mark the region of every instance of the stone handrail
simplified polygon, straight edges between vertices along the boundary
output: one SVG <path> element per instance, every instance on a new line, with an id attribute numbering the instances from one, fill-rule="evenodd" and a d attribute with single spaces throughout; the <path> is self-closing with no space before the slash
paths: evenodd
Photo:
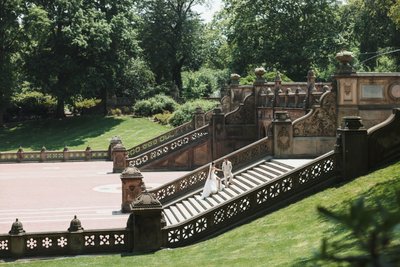
<path id="1" fill-rule="evenodd" d="M 377 125 L 373 127 L 368 130 L 368 166 L 370 170 L 379 166 L 397 159 L 400 157 L 400 108 L 396 108 L 398 109 L 393 109 L 393 113 L 388 118 L 388 119 Z"/>
<path id="2" fill-rule="evenodd" d="M 136 146 L 127 150 L 128 154 L 129 157 L 132 158 L 149 150 L 153 148 L 161 145 L 172 139 L 173 139 L 183 134 L 185 134 L 194 130 L 194 125 L 192 121 L 190 121 L 175 128 L 150 140 Z"/>
<path id="3" fill-rule="evenodd" d="M 83 254 L 96 253 L 121 253 L 130 251 L 132 242 L 131 239 L 132 234 L 129 229 L 122 228 L 120 229 L 86 230 L 75 232 L 64 231 L 60 232 L 26 233 L 22 233 L 15 235 L 0 235 L 0 258 L 30 257 L 47 256 L 59 256 Z"/>
<path id="4" fill-rule="evenodd" d="M 127 150 L 129 158 L 132 158 L 149 150 L 164 144 L 170 140 L 195 130 L 193 120 L 183 124 L 171 130 L 152 139 L 136 146 Z M 208 124 L 210 120 L 213 111 L 212 110 L 205 113 L 205 124 Z"/>
<path id="5" fill-rule="evenodd" d="M 172 199 L 176 198 L 187 192 L 200 188 L 204 183 L 208 175 L 209 169 L 209 163 L 193 171 L 182 177 L 172 181 L 160 187 L 154 189 L 149 191 L 155 194 L 157 198 L 161 203 L 165 203 Z M 231 161 L 234 168 L 234 170 L 239 168 L 255 160 L 272 154 L 272 140 L 267 137 L 262 139 L 225 156 L 227 158 Z M 217 166 L 222 164 L 223 158 L 221 158 L 214 161 Z"/>
<path id="6" fill-rule="evenodd" d="M 49 151 L 45 150 L 39 151 L 32 151 L 26 152 L 20 149 L 16 152 L 0 152 L 0 163 L 28 162 L 43 162 L 66 161 L 80 161 L 103 160 L 108 160 L 108 150 L 91 150 L 89 147 L 85 150 L 74 150 L 54 151 Z"/>
<path id="7" fill-rule="evenodd" d="M 220 206 L 216 206 L 205 213 L 201 213 L 193 217 L 189 220 L 176 225 L 165 227 L 162 229 L 164 242 L 164 247 L 177 247 L 191 244 L 218 232 L 231 227 L 236 224 L 249 219 L 259 213 L 269 211 L 277 206 L 288 202 L 292 198 L 298 197 L 319 186 L 326 186 L 334 182 L 337 175 L 336 162 L 336 154 L 332 151 L 299 168 L 291 171 L 266 183 L 251 189 L 248 193 L 236 197 L 226 202 Z"/>
<path id="8" fill-rule="evenodd" d="M 194 144 L 208 137 L 209 133 L 209 124 L 198 129 L 181 136 L 166 143 L 157 147 L 147 151 L 135 157 L 126 159 L 126 166 L 131 166 L 140 167 L 151 162 L 160 158 L 173 151 L 175 151 L 180 148 L 186 147 Z"/>

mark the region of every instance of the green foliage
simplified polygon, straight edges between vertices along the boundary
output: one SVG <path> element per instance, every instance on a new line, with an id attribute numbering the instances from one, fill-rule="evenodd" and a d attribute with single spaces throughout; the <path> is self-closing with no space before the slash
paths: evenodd
<path id="1" fill-rule="evenodd" d="M 163 113 L 155 114 L 153 117 L 153 119 L 154 121 L 159 123 L 163 125 L 167 125 L 169 122 L 170 117 L 171 119 L 172 114 L 169 112 L 165 112 Z"/>
<path id="2" fill-rule="evenodd" d="M 166 112 L 164 111 L 172 112 L 174 111 L 177 105 L 176 101 L 174 100 L 170 97 L 163 94 L 159 94 L 155 96 L 148 99 L 144 100 L 137 101 L 133 107 L 133 109 L 136 115 L 147 117 L 156 114 Z"/>
<path id="3" fill-rule="evenodd" d="M 240 78 L 240 85 L 253 85 L 256 80 L 256 76 L 253 69 L 253 71 L 249 71 L 247 76 L 243 77 Z M 276 76 L 276 72 L 272 71 L 274 72 L 268 72 L 263 75 L 264 79 L 268 82 L 274 82 Z M 292 80 L 284 74 L 280 73 L 281 79 L 284 82 L 292 82 Z"/>
<path id="4" fill-rule="evenodd" d="M 217 106 L 219 102 L 215 101 L 206 100 L 202 100 L 198 100 L 190 101 L 183 104 L 179 106 L 175 112 L 172 115 L 169 121 L 170 124 L 176 127 L 186 122 L 188 122 L 193 119 L 193 114 L 195 111 L 197 107 L 201 107 L 205 112 L 210 110 Z"/>
<path id="5" fill-rule="evenodd" d="M 16 94 L 12 98 L 10 107 L 7 110 L 7 115 L 10 119 L 18 117 L 20 119 L 45 118 L 51 116 L 54 112 L 56 104 L 56 100 L 49 95 L 44 94 L 40 92 L 34 91 L 26 91 Z"/>
<path id="6" fill-rule="evenodd" d="M 122 114 L 122 113 L 121 109 L 117 108 L 113 109 L 111 109 L 110 112 L 111 115 L 114 116 L 121 116 Z"/>
<path id="7" fill-rule="evenodd" d="M 347 230 L 349 235 L 342 239 L 329 242 L 327 239 L 323 239 L 319 257 L 324 260 L 336 262 L 346 262 L 354 266 L 398 266 L 400 263 L 400 243 L 396 239 L 400 238 L 400 192 L 398 192 L 396 209 L 392 212 L 386 208 L 378 201 L 375 206 L 366 207 L 363 197 L 351 203 L 348 211 L 344 213 L 333 212 L 323 207 L 318 207 L 318 211 L 326 218 L 335 223 L 339 224 Z M 350 246 L 352 251 L 349 251 Z"/>
<path id="8" fill-rule="evenodd" d="M 214 93 L 219 92 L 224 86 L 229 77 L 227 70 L 217 70 L 205 68 L 202 68 L 198 71 L 193 72 L 191 71 L 186 71 L 182 73 L 183 83 L 183 98 L 188 99 L 196 99 L 202 97 L 206 97 Z"/>
<path id="9" fill-rule="evenodd" d="M 85 114 L 86 114 L 92 110 L 100 105 L 102 101 L 101 99 L 97 99 L 93 98 L 86 99 L 81 97 L 77 97 L 73 102 L 74 113 Z"/>

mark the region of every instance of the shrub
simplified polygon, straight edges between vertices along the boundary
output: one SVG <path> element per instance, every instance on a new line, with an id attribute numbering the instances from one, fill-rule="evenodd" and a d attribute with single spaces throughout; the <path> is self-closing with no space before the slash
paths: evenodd
<path id="1" fill-rule="evenodd" d="M 8 115 L 11 117 L 19 117 L 20 119 L 43 118 L 48 117 L 55 112 L 56 104 L 56 100 L 49 95 L 44 94 L 40 92 L 34 91 L 24 91 L 13 96 L 11 100 L 11 106 L 7 110 Z"/>
<path id="2" fill-rule="evenodd" d="M 205 112 L 210 110 L 216 107 L 219 103 L 217 101 L 203 100 L 199 100 L 190 101 L 178 107 L 177 109 L 172 115 L 169 121 L 170 125 L 176 126 L 180 125 L 191 120 L 195 111 L 196 107 L 201 107 Z"/>
<path id="3" fill-rule="evenodd" d="M 165 125 L 169 123 L 169 119 L 171 118 L 172 114 L 169 112 L 163 112 L 165 113 L 160 113 L 153 116 L 153 120 L 163 125 Z"/>
<path id="4" fill-rule="evenodd" d="M 93 114 L 99 112 L 101 113 L 101 99 L 89 98 L 91 99 L 85 99 L 81 97 L 77 97 L 73 102 L 74 111 L 75 113 L 84 114 Z"/>
<path id="5" fill-rule="evenodd" d="M 111 109 L 110 112 L 112 116 L 121 116 L 122 114 L 122 113 L 121 109 L 117 108 L 113 109 Z"/>
<path id="6" fill-rule="evenodd" d="M 201 68 L 200 70 L 195 72 L 187 71 L 182 73 L 183 89 L 183 99 L 196 99 L 202 97 L 206 97 L 221 90 L 229 79 L 228 70 L 217 70 L 206 68 Z"/>
<path id="7" fill-rule="evenodd" d="M 173 112 L 175 109 L 177 105 L 176 101 L 174 100 L 170 97 L 163 94 L 159 94 L 155 96 L 146 100 L 143 100 L 137 101 L 133 107 L 133 109 L 136 115 L 145 116 L 151 116 L 160 113 L 169 112 Z"/>

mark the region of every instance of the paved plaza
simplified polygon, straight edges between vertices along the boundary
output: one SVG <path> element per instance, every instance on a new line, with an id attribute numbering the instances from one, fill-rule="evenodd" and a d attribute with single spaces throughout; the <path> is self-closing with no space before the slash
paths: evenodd
<path id="1" fill-rule="evenodd" d="M 125 228 L 128 215 L 120 213 L 121 201 L 121 187 L 120 174 L 112 174 L 112 162 L 61 162 L 59 163 L 32 163 L 10 164 L 0 164 L 0 234 L 8 233 L 13 223 L 17 217 L 22 223 L 26 232 L 59 231 L 64 231 L 68 229 L 71 220 L 76 214 L 85 229 L 120 228 Z M 142 172 L 147 188 L 153 188 L 168 182 L 183 175 L 188 172 Z"/>

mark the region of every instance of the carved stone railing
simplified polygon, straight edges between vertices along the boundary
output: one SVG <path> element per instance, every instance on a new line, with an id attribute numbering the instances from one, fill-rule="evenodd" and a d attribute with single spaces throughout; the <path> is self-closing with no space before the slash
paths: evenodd
<path id="1" fill-rule="evenodd" d="M 159 159 L 169 153 L 174 152 L 181 148 L 188 147 L 200 142 L 205 139 L 209 137 L 209 124 L 198 129 L 181 136 L 181 137 L 172 140 L 162 145 L 147 151 L 146 152 L 135 157 L 126 159 L 126 166 L 133 166 L 137 167 L 137 168 L 156 160 Z"/>
<path id="2" fill-rule="evenodd" d="M 194 125 L 192 121 L 190 121 L 175 128 L 170 131 L 167 132 L 152 139 L 134 147 L 127 150 L 128 151 L 128 155 L 131 159 L 132 158 L 147 151 L 151 149 L 159 146 L 181 135 L 185 134 L 194 130 Z"/>
<path id="3" fill-rule="evenodd" d="M 130 229 L 122 229 L 86 230 L 78 232 L 71 232 L 65 231 L 61 232 L 29 233 L 17 235 L 0 235 L 0 259 L 16 257 L 20 258 L 22 257 L 59 256 L 98 253 L 118 253 L 127 252 L 132 249 L 129 247 L 132 243 L 130 239 L 132 235 Z M 15 255 L 16 251 L 19 254 Z"/>
<path id="4" fill-rule="evenodd" d="M 157 198 L 161 203 L 165 203 L 171 200 L 181 196 L 187 192 L 200 188 L 204 183 L 207 177 L 209 170 L 209 166 L 208 164 L 193 171 L 182 177 L 172 181 L 150 191 L 155 194 Z M 265 157 L 272 154 L 272 140 L 267 137 L 262 139 L 225 156 L 227 159 L 228 157 L 234 167 L 234 170 L 244 166 L 255 160 Z M 214 161 L 218 167 L 218 165 L 222 164 L 223 158 L 221 158 Z"/>
<path id="5" fill-rule="evenodd" d="M 219 231 L 229 228 L 238 223 L 246 220 L 260 212 L 265 212 L 271 210 L 275 207 L 292 198 L 300 196 L 313 188 L 320 186 L 328 185 L 334 182 L 337 175 L 336 164 L 336 155 L 332 151 L 318 158 L 302 167 L 289 172 L 282 176 L 254 188 L 247 193 L 236 197 L 226 202 L 222 205 L 216 206 L 205 213 L 201 213 L 189 220 L 176 225 L 166 227 L 162 229 L 165 247 L 177 247 L 191 244 Z"/>
<path id="6" fill-rule="evenodd" d="M 336 94 L 331 92 L 325 92 L 321 97 L 319 101 L 320 105 L 315 107 L 306 115 L 298 119 L 293 122 L 293 136 L 305 136 L 309 137 L 314 136 L 329 136 L 334 137 L 336 134 L 336 130 L 337 126 L 336 123 L 337 119 L 336 114 Z"/>
<path id="7" fill-rule="evenodd" d="M 103 160 L 108 160 L 108 150 L 91 150 L 89 147 L 85 150 L 70 150 L 64 149 L 64 151 L 48 151 L 43 149 L 42 151 L 32 151 L 26 152 L 20 149 L 16 152 L 0 152 L 0 163 L 30 162 L 43 162 L 66 161 L 80 161 Z"/>
<path id="8" fill-rule="evenodd" d="M 397 109 L 393 109 L 393 113 L 388 119 L 381 123 L 373 127 L 368 130 L 368 165 L 369 169 L 377 168 L 376 167 L 390 162 L 399 158 L 400 158 L 400 110 L 398 107 Z"/>

